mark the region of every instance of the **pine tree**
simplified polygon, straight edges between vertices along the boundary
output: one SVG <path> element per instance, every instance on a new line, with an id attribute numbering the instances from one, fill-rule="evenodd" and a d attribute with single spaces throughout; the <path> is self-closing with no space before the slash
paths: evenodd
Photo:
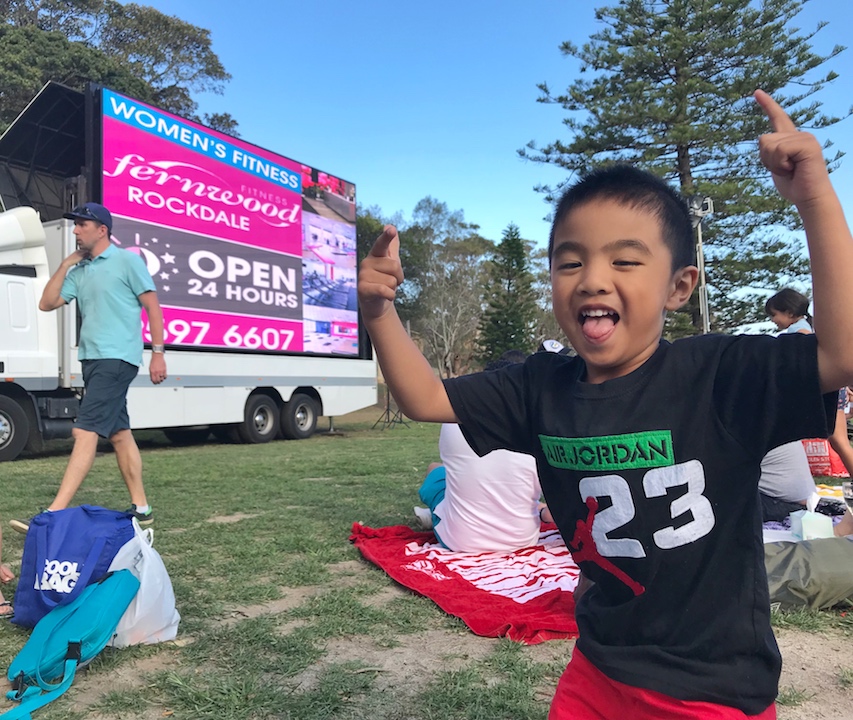
<path id="1" fill-rule="evenodd" d="M 487 281 L 484 296 L 486 307 L 479 322 L 478 358 L 485 364 L 496 359 L 507 350 L 520 350 L 531 353 L 534 348 L 533 328 L 537 307 L 533 285 L 534 277 L 531 271 L 527 249 L 516 225 L 511 224 L 503 231 L 502 238 L 487 265 Z"/>
<path id="2" fill-rule="evenodd" d="M 763 319 L 759 298 L 768 291 L 801 279 L 809 269 L 799 237 L 789 232 L 800 227 L 796 211 L 778 196 L 757 158 L 756 137 L 769 129 L 751 94 L 758 87 L 772 93 L 802 129 L 827 127 L 839 120 L 820 113 L 821 103 L 813 96 L 837 76 L 817 69 L 844 49 L 836 46 L 826 56 L 813 53 L 810 42 L 823 25 L 805 34 L 790 25 L 807 0 L 621 0 L 616 6 L 597 9 L 596 18 L 606 26 L 580 48 L 569 42 L 561 44 L 561 53 L 581 61 L 580 78 L 571 83 L 564 94 L 554 95 L 543 82 L 539 102 L 558 104 L 570 114 L 564 121 L 571 137 L 538 148 L 534 141 L 518 152 L 525 158 L 566 168 L 570 177 L 619 160 L 634 163 L 674 182 L 683 195 L 712 197 L 716 212 L 702 225 L 713 330 L 726 330 L 746 322 Z M 701 326 L 695 295 L 686 311 L 694 331 Z M 539 187 L 551 202 L 560 188 Z M 671 329 L 691 326 L 676 319 Z M 841 156 L 837 155 L 830 162 L 831 169 Z"/>

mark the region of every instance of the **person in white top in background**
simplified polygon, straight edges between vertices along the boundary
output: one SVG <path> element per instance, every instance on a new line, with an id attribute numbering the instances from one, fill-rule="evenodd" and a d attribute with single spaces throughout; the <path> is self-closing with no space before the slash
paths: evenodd
<path id="1" fill-rule="evenodd" d="M 451 550 L 465 552 L 508 552 L 538 544 L 541 517 L 547 521 L 551 519 L 540 499 L 541 491 L 534 457 L 528 455 L 499 449 L 479 458 L 470 447 L 457 424 L 442 424 L 438 450 L 442 462 L 431 464 L 419 493 L 420 498 L 430 509 L 414 508 L 423 527 L 431 527 L 440 543 Z M 524 353 L 509 350 L 496 362 L 488 366 L 487 371 L 524 360 Z"/>
<path id="2" fill-rule="evenodd" d="M 762 461 L 759 485 L 765 521 L 780 518 L 767 516 L 774 499 L 779 506 L 790 505 L 788 512 L 805 507 L 806 500 L 815 489 L 811 479 L 811 492 L 805 492 L 810 484 L 803 479 L 803 468 L 809 467 L 801 442 L 793 442 L 771 450 Z M 767 300 L 765 304 L 766 313 L 782 333 L 794 333 L 809 334 L 813 333 L 812 318 L 808 311 L 810 301 L 806 296 L 790 288 L 784 288 Z M 847 423 L 844 408 L 847 402 L 847 387 L 840 389 L 835 429 L 828 439 L 831 446 L 839 456 L 848 472 L 853 477 L 853 450 L 847 436 Z M 840 523 L 835 526 L 835 535 L 853 535 L 853 514 L 848 510 Z M 804 491 L 806 496 L 800 498 Z"/>

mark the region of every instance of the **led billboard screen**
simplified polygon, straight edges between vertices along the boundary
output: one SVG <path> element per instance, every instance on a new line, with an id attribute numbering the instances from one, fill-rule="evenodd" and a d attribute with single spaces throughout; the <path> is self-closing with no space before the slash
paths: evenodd
<path id="1" fill-rule="evenodd" d="M 101 199 L 114 216 L 113 242 L 142 256 L 156 283 L 166 325 L 166 342 L 171 346 L 351 356 L 359 355 L 356 292 L 355 186 L 338 178 L 106 89 L 101 91 Z"/>

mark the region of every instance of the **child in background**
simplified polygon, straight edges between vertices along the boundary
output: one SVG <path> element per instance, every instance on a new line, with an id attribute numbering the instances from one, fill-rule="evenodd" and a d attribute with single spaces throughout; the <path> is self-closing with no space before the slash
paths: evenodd
<path id="1" fill-rule="evenodd" d="M 810 301 L 806 296 L 790 288 L 785 288 L 769 298 L 765 304 L 765 311 L 780 331 L 788 333 L 798 332 L 806 334 L 813 332 L 812 327 L 812 319 L 808 312 Z"/>
<path id="2" fill-rule="evenodd" d="M 780 193 L 799 208 L 810 248 L 818 335 L 754 336 L 706 335 L 669 344 L 661 340 L 665 314 L 687 302 L 697 282 L 692 229 L 685 202 L 663 182 L 647 173 L 619 166 L 590 175 L 563 195 L 555 213 L 549 246 L 554 314 L 578 357 L 539 352 L 520 365 L 442 382 L 410 339 L 392 304 L 403 277 L 396 229 L 388 225 L 361 265 L 358 284 L 361 309 L 385 378 L 403 413 L 416 420 L 459 424 L 478 455 L 500 448 L 535 455 L 546 502 L 577 563 L 593 583 L 575 608 L 580 636 L 552 703 L 550 719 L 658 720 L 692 718 L 774 718 L 781 659 L 771 628 L 757 492 L 760 459 L 771 448 L 803 437 L 826 436 L 828 420 L 834 419 L 835 391 L 853 379 L 853 334 L 847 309 L 853 306 L 853 289 L 846 272 L 853 264 L 853 242 L 816 138 L 798 131 L 781 107 L 759 90 L 756 96 L 774 131 L 760 139 L 760 155 Z"/>

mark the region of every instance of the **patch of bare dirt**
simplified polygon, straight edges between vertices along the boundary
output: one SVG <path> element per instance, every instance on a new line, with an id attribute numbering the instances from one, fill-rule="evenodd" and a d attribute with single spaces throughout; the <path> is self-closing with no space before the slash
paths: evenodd
<path id="1" fill-rule="evenodd" d="M 239 512 L 229 515 L 221 515 L 212 517 L 207 519 L 205 522 L 219 524 L 229 524 L 238 522 L 245 519 L 249 519 L 259 516 L 256 514 L 241 513 Z"/>
<path id="2" fill-rule="evenodd" d="M 841 680 L 843 669 L 853 673 L 853 640 L 839 633 L 825 634 L 791 630 L 776 630 L 777 639 L 783 656 L 783 666 L 780 684 L 780 691 L 795 689 L 809 698 L 797 706 L 778 706 L 778 720 L 853 720 L 853 686 L 844 687 Z"/>
<path id="3" fill-rule="evenodd" d="M 284 595 L 280 598 L 259 604 L 240 606 L 236 606 L 230 609 L 224 617 L 218 618 L 215 622 L 221 625 L 230 626 L 244 619 L 253 618 L 265 615 L 272 615 L 282 613 L 299 606 L 308 598 L 316 594 L 321 588 L 317 586 L 306 586 L 298 588 L 281 588 Z"/>
<path id="4" fill-rule="evenodd" d="M 388 689 L 396 691 L 404 687 L 412 694 L 416 693 L 440 671 L 459 670 L 493 652 L 497 640 L 479 637 L 469 633 L 457 633 L 441 629 L 437 629 L 415 634 L 398 636 L 399 644 L 395 647 L 384 647 L 368 636 L 359 636 L 344 638 L 327 642 L 325 646 L 327 652 L 323 659 L 296 677 L 299 690 L 311 690 L 327 665 L 355 661 L 367 668 L 361 671 L 377 673 L 376 687 L 379 691 Z"/>
<path id="5" fill-rule="evenodd" d="M 366 667 L 361 672 L 376 672 L 376 688 L 396 691 L 405 686 L 413 696 L 440 671 L 461 669 L 493 652 L 497 640 L 479 637 L 469 633 L 437 629 L 417 634 L 397 636 L 399 643 L 396 647 L 384 647 L 368 636 L 359 636 L 331 641 L 326 644 L 327 653 L 323 659 L 296 678 L 302 690 L 311 689 L 327 664 L 355 661 Z M 808 698 L 798 705 L 778 705 L 778 720 L 853 720 L 853 687 L 843 687 L 840 677 L 843 670 L 853 671 L 853 639 L 837 634 L 823 635 L 794 630 L 777 631 L 783 658 L 783 670 L 779 688 L 784 692 L 792 687 Z M 550 641 L 525 649 L 530 657 L 537 662 L 568 661 L 575 641 Z M 544 702 L 550 702 L 554 687 L 543 687 L 539 695 Z M 389 590 L 374 597 L 377 602 L 388 599 L 395 594 Z"/>
<path id="6" fill-rule="evenodd" d="M 166 643 L 160 653 L 121 665 L 110 672 L 109 677 L 105 678 L 103 674 L 91 676 L 84 670 L 77 674 L 73 685 L 67 694 L 69 700 L 68 711 L 85 712 L 87 717 L 97 720 L 108 717 L 113 719 L 114 715 L 103 715 L 92 710 L 91 706 L 101 701 L 104 695 L 109 692 L 121 692 L 136 689 L 145 685 L 149 674 L 174 667 L 175 656 Z M 134 711 L 134 720 L 154 720 L 165 717 L 163 707 L 151 705 L 143 706 Z"/>

